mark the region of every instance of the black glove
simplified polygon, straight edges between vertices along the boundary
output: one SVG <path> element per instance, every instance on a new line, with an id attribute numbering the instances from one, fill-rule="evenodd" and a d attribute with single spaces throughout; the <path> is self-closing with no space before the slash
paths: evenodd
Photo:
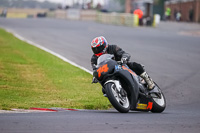
<path id="1" fill-rule="evenodd" d="M 94 64 L 92 64 L 93 71 L 95 71 L 97 68 L 98 67 Z"/>
<path id="2" fill-rule="evenodd" d="M 121 60 L 122 64 L 126 64 L 128 62 L 128 58 L 126 57 L 122 57 Z"/>
<path id="3" fill-rule="evenodd" d="M 98 81 L 94 76 L 92 82 L 93 83 L 98 83 Z"/>

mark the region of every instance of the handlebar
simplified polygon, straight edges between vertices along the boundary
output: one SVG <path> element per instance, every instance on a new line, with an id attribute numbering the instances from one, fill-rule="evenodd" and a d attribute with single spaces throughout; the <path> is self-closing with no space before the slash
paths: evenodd
<path id="1" fill-rule="evenodd" d="M 116 61 L 118 65 L 119 64 L 120 65 L 127 64 L 129 61 L 126 63 L 122 63 L 122 61 Z"/>

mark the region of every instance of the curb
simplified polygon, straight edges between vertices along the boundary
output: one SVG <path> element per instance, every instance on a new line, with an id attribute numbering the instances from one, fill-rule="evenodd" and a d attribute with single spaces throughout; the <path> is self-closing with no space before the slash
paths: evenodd
<path id="1" fill-rule="evenodd" d="M 61 111 L 80 111 L 77 109 L 63 108 L 33 108 L 33 107 L 29 109 L 33 110 L 46 111 L 58 112 Z"/>
<path id="2" fill-rule="evenodd" d="M 84 109 L 78 109 L 64 108 L 37 108 L 33 107 L 29 109 L 18 109 L 4 110 L 0 110 L 0 114 L 3 113 L 27 113 L 42 112 L 57 112 L 72 111 L 84 111 Z"/>
<path id="3" fill-rule="evenodd" d="M 55 112 L 53 111 L 57 112 L 57 110 L 45 108 L 30 108 L 30 110 L 34 110 L 43 111 L 52 111 Z"/>

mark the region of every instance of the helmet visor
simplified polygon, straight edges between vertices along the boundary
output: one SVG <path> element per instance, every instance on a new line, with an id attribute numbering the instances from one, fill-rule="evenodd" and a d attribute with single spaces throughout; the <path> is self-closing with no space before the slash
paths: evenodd
<path id="1" fill-rule="evenodd" d="M 105 43 L 104 44 L 98 47 L 92 47 L 92 50 L 94 54 L 97 54 L 102 53 L 106 46 Z"/>

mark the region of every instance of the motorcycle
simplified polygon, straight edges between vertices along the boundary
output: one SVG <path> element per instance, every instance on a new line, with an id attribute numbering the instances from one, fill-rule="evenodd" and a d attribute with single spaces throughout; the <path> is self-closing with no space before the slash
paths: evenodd
<path id="1" fill-rule="evenodd" d="M 96 68 L 97 68 L 93 73 L 93 75 L 98 81 L 101 84 L 103 93 L 108 99 L 112 105 L 115 109 L 122 113 L 126 113 L 130 110 L 135 111 L 150 111 L 154 113 L 160 113 L 164 111 L 166 106 L 166 101 L 165 97 L 163 93 L 159 87 L 154 81 L 155 85 L 155 86 L 153 90 L 149 91 L 147 83 L 133 71 L 125 64 L 122 63 L 114 60 L 114 56 L 109 54 L 104 54 L 99 57 L 97 61 L 97 65 Z"/>

